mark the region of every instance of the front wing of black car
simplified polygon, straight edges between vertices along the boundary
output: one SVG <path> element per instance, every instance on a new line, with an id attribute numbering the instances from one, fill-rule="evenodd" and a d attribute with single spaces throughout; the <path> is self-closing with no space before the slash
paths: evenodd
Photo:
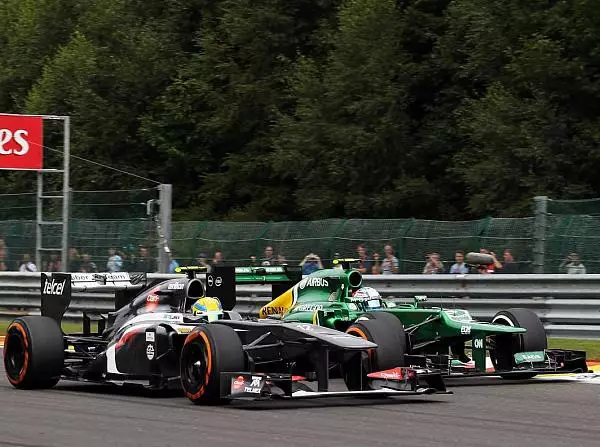
<path id="1" fill-rule="evenodd" d="M 305 377 L 286 374 L 237 372 L 221 373 L 221 396 L 226 399 L 243 400 L 297 399 L 305 399 L 329 397 L 343 397 L 347 396 L 360 397 L 389 396 L 413 396 L 435 394 L 452 394 L 451 390 L 447 391 L 442 378 L 439 373 L 411 368 L 396 368 L 392 370 L 377 372 L 368 375 L 367 389 L 358 391 L 325 391 L 311 388 Z"/>

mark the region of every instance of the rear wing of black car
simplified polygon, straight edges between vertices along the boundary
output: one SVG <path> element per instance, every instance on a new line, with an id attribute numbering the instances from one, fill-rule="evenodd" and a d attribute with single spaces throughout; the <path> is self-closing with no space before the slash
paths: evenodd
<path id="1" fill-rule="evenodd" d="M 206 276 L 206 296 L 219 298 L 224 310 L 232 310 L 236 303 L 236 286 L 246 284 L 267 284 L 271 286 L 271 297 L 275 298 L 283 293 L 287 290 L 292 287 L 302 279 L 302 273 L 300 268 L 292 267 L 285 265 L 280 266 L 244 267 L 214 266 L 210 272 Z"/>
<path id="2" fill-rule="evenodd" d="M 45 273 L 41 273 L 41 315 L 50 317 L 60 324 L 65 313 L 71 302 L 73 292 L 84 292 L 103 291 L 115 293 L 115 310 L 129 303 L 135 295 L 148 286 L 148 281 L 145 273 L 133 274 L 122 272 L 118 273 L 53 273 L 49 275 Z"/>

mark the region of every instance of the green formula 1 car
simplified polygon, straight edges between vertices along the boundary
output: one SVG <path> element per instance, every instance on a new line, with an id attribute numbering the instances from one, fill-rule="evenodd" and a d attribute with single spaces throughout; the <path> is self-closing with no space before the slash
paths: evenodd
<path id="1" fill-rule="evenodd" d="M 412 303 L 400 304 L 384 299 L 371 287 L 363 287 L 361 272 L 350 268 L 350 260 L 342 260 L 337 268 L 321 270 L 303 278 L 295 271 L 287 266 L 269 267 L 236 267 L 234 272 L 224 275 L 236 281 L 224 281 L 218 288 L 207 285 L 212 294 L 228 301 L 235 300 L 235 284 L 273 284 L 273 300 L 260 309 L 260 318 L 272 318 L 316 324 L 352 334 L 376 343 L 378 347 L 370 353 L 365 373 L 387 370 L 402 366 L 420 366 L 440 371 L 445 377 L 493 375 L 514 379 L 527 379 L 540 374 L 587 372 L 586 352 L 548 349 L 544 326 L 534 312 L 520 308 L 507 309 L 497 313 L 491 323 L 474 320 L 466 309 L 426 307 L 424 297 L 417 296 Z M 345 378 L 349 387 L 360 388 L 364 375 Z M 473 360 L 465 355 L 465 347 L 469 343 Z"/>

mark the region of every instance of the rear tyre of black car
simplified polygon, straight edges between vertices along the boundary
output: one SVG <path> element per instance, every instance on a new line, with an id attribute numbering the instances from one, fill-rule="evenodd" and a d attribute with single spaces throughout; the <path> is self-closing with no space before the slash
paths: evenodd
<path id="1" fill-rule="evenodd" d="M 221 372 L 232 372 L 245 371 L 245 358 L 241 341 L 233 328 L 220 324 L 208 324 L 196 327 L 187 337 L 182 348 L 180 360 L 180 372 L 182 388 L 187 397 L 195 404 L 211 405 L 228 403 L 226 399 L 221 399 Z"/>
<path id="2" fill-rule="evenodd" d="M 527 309 L 521 308 L 511 308 L 497 313 L 492 319 L 492 323 L 505 325 L 513 327 L 519 327 L 527 329 L 527 332 L 523 334 L 505 335 L 498 335 L 494 337 L 493 346 L 490 350 L 490 358 L 496 370 L 512 370 L 514 366 L 514 354 L 519 352 L 540 351 L 547 349 L 547 337 L 543 324 L 537 315 L 533 312 Z M 536 376 L 536 373 L 523 373 L 521 374 L 499 375 L 505 379 L 522 380 L 528 379 Z"/>
<path id="3" fill-rule="evenodd" d="M 61 329 L 54 319 L 43 316 L 28 316 L 15 319 L 10 324 L 6 333 L 4 345 L 4 365 L 8 380 L 15 387 L 21 389 L 38 389 L 51 388 L 59 381 L 64 363 L 64 339 Z"/>
<path id="4" fill-rule="evenodd" d="M 360 359 L 360 352 L 342 362 L 341 366 L 343 379 L 350 391 L 366 390 L 371 389 L 368 384 L 367 374 L 376 371 L 382 371 L 405 365 L 404 355 L 407 351 L 406 340 L 403 324 L 398 318 L 391 314 L 383 312 L 372 312 L 361 317 L 357 320 L 347 329 L 346 333 L 357 336 L 377 344 L 377 348 L 368 351 L 368 359 Z"/>

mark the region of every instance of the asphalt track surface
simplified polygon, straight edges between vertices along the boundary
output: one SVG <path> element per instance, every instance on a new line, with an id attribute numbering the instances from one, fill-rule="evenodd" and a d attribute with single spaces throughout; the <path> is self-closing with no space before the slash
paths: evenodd
<path id="1" fill-rule="evenodd" d="M 246 403 L 220 407 L 197 407 L 179 395 L 149 396 L 144 393 L 88 384 L 61 382 L 53 390 L 25 391 L 13 389 L 5 378 L 4 370 L 0 367 L 0 445 L 12 447 L 56 447 L 203 446 L 230 446 L 259 447 L 275 445 L 284 447 L 307 446 L 464 446 L 600 446 L 600 424 L 597 411 L 600 403 L 600 389 L 599 385 L 568 382 L 539 382 L 517 383 L 488 378 L 454 382 L 453 395 L 412 398 L 374 399 L 336 398 L 309 401 Z"/>

